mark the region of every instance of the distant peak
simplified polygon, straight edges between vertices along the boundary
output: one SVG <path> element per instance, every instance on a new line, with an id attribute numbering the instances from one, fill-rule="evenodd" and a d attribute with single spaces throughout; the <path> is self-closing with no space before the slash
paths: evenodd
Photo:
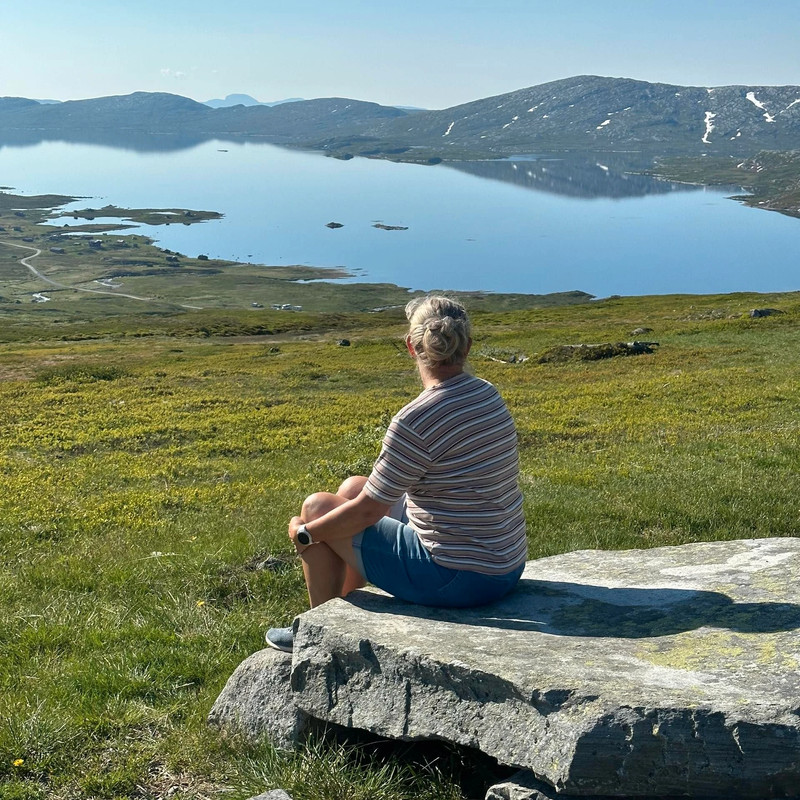
<path id="1" fill-rule="evenodd" d="M 227 108 L 239 105 L 246 106 L 268 106 L 270 107 L 287 103 L 298 102 L 303 100 L 303 98 L 290 98 L 277 101 L 265 102 L 259 101 L 250 95 L 241 93 L 228 94 L 224 99 L 214 99 L 204 102 L 204 105 L 214 108 Z"/>

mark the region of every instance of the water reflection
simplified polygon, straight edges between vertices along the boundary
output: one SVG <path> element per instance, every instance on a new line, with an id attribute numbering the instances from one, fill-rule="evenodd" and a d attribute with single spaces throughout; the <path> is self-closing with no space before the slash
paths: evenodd
<path id="1" fill-rule="evenodd" d="M 638 173 L 651 168 L 653 158 L 641 153 L 571 153 L 556 156 L 550 155 L 525 156 L 510 159 L 469 162 L 444 162 L 442 166 L 481 178 L 510 183 L 523 188 L 576 198 L 621 198 L 694 191 L 701 187 L 660 180 Z M 53 132 L 0 130 L 0 147 L 27 147 L 46 142 L 98 145 L 142 153 L 175 152 L 191 149 L 207 141 L 238 143 L 261 141 L 254 137 L 176 133 L 156 135 L 138 131 L 115 131 L 112 135 L 108 131 L 96 130 Z"/>
<path id="2" fill-rule="evenodd" d="M 635 173 L 652 167 L 652 160 L 631 153 L 621 157 L 617 154 L 591 154 L 570 154 L 562 157 L 542 156 L 527 158 L 487 161 L 446 163 L 447 167 L 482 178 L 506 182 L 528 189 L 578 198 L 605 198 L 616 199 L 677 192 L 695 191 L 703 187 L 671 182 Z"/>
<path id="3" fill-rule="evenodd" d="M 224 139 L 225 137 L 211 137 L 207 135 L 184 133 L 154 134 L 139 131 L 127 130 L 116 131 L 112 134 L 105 130 L 65 131 L 46 132 L 42 131 L 14 130 L 0 130 L 0 149 L 7 147 L 17 148 L 34 146 L 47 142 L 59 142 L 73 144 L 96 145 L 143 153 L 174 152 L 190 149 L 212 139 Z"/>

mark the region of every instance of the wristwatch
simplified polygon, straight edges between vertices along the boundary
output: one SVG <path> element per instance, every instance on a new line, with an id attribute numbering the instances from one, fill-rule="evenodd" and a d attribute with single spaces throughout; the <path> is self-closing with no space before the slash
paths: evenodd
<path id="1" fill-rule="evenodd" d="M 298 526 L 296 533 L 296 541 L 304 547 L 315 543 L 310 533 L 308 532 L 305 523 Z"/>

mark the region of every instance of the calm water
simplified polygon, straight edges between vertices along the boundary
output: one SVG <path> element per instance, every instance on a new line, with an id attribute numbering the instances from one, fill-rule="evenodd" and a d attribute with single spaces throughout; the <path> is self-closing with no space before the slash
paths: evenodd
<path id="1" fill-rule="evenodd" d="M 102 145 L 46 142 L 25 146 L 0 146 L 0 183 L 25 194 L 51 192 L 92 197 L 74 206 L 113 204 L 130 207 L 183 207 L 221 211 L 226 218 L 204 224 L 143 229 L 165 247 L 185 253 L 279 265 L 344 266 L 360 281 L 389 282 L 420 289 L 442 288 L 537 293 L 579 289 L 596 295 L 798 290 L 797 258 L 800 220 L 747 208 L 727 199 L 725 192 L 670 184 L 624 173 L 625 163 L 587 156 L 567 161 L 548 157 L 427 167 L 363 159 L 343 161 L 262 144 L 210 141 L 170 151 L 121 149 Z M 384 231 L 371 227 L 374 221 L 409 227 L 408 231 Z M 345 224 L 339 230 L 324 227 L 329 220 Z"/>

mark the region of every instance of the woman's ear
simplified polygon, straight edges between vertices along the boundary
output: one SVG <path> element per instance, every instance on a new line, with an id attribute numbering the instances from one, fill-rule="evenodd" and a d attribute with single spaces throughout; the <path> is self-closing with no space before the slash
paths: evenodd
<path id="1" fill-rule="evenodd" d="M 468 355 L 471 349 L 473 342 L 472 337 L 469 337 L 465 354 L 465 358 Z"/>
<path id="2" fill-rule="evenodd" d="M 407 349 L 412 358 L 416 358 L 416 352 L 412 343 L 410 334 L 405 336 L 405 341 Z"/>

